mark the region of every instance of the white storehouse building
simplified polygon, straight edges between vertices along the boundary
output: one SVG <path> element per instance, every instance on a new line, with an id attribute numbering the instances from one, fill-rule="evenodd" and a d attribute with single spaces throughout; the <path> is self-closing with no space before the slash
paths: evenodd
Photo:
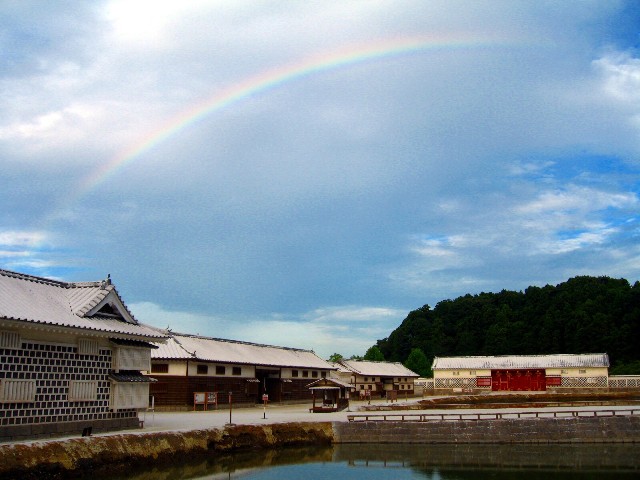
<path id="1" fill-rule="evenodd" d="M 476 356 L 454 357 L 435 357 L 432 367 L 434 378 L 434 394 L 451 393 L 493 391 L 546 391 L 561 392 L 599 390 L 608 388 L 608 377 L 609 359 L 606 353 L 589 354 L 522 355 L 512 356 Z"/>
<path id="2" fill-rule="evenodd" d="M 138 411 L 148 407 L 150 379 L 140 373 L 150 369 L 152 342 L 163 343 L 167 335 L 156 329 L 139 323 L 127 308 L 110 279 L 95 282 L 69 283 L 4 270 L 0 270 L 0 441 L 83 432 L 113 430 L 138 426 Z"/>
<path id="3" fill-rule="evenodd" d="M 349 383 L 355 388 L 355 394 L 361 396 L 365 394 L 372 397 L 387 397 L 389 392 L 395 392 L 395 395 L 400 394 L 408 396 L 414 395 L 414 381 L 420 376 L 399 362 L 370 361 L 354 360 L 343 360 L 338 362 L 351 373 Z"/>

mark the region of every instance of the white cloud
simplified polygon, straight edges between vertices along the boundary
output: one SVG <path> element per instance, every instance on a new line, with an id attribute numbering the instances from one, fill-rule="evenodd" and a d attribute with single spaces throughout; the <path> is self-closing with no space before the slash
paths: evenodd
<path id="1" fill-rule="evenodd" d="M 142 43 L 145 48 L 162 48 L 168 40 L 164 34 L 168 23 L 175 21 L 177 16 L 186 9 L 193 8 L 193 2 L 181 2 L 157 0 L 144 0 L 128 1 L 116 0 L 108 3 L 105 8 L 105 17 L 112 27 L 112 38 L 116 41 L 139 47 Z"/>
<path id="2" fill-rule="evenodd" d="M 570 238 L 553 239 L 546 243 L 542 241 L 534 253 L 540 253 L 561 254 L 570 252 L 587 247 L 604 244 L 615 234 L 619 232 L 619 229 L 594 226 L 590 231 L 577 233 Z"/>
<path id="3" fill-rule="evenodd" d="M 246 316 L 229 315 L 223 316 L 208 315 L 182 311 L 170 311 L 159 305 L 151 302 L 136 302 L 128 306 L 139 321 L 161 328 L 170 327 L 173 332 L 187 333 L 287 347 L 312 349 L 323 358 L 327 358 L 333 353 L 340 353 L 347 357 L 353 354 L 361 355 L 379 339 L 387 336 L 390 330 L 398 326 L 407 313 L 401 310 L 379 307 L 366 307 L 350 306 L 321 308 L 302 314 L 298 317 L 290 315 Z"/>
<path id="4" fill-rule="evenodd" d="M 593 64 L 603 77 L 603 86 L 604 90 L 608 95 L 624 104 L 628 107 L 638 109 L 640 106 L 640 58 L 631 57 L 628 53 L 613 52 L 594 61 Z"/>
<path id="5" fill-rule="evenodd" d="M 102 109 L 95 105 L 72 104 L 60 110 L 47 112 L 19 122 L 0 127 L 0 138 L 7 141 L 18 140 L 25 148 L 34 153 L 41 152 L 45 149 L 54 149 L 67 148 L 70 144 L 89 143 L 96 138 L 89 135 L 92 129 L 94 134 L 101 128 L 104 115 Z"/>
<path id="6" fill-rule="evenodd" d="M 553 261 L 558 272 L 547 271 L 547 275 L 562 280 L 564 275 L 576 274 L 582 269 L 574 264 L 572 273 L 573 254 L 579 253 L 588 258 L 589 266 L 585 267 L 590 273 L 610 270 L 610 275 L 627 273 L 631 270 L 615 255 L 623 255 L 627 262 L 637 263 L 632 250 L 614 252 L 618 237 L 623 234 L 623 229 L 635 228 L 639 197 L 633 192 L 603 190 L 595 187 L 570 184 L 549 189 L 549 183 L 557 183 L 557 179 L 550 177 L 550 181 L 535 185 L 534 180 L 524 183 L 507 198 L 504 194 L 496 198 L 478 198 L 474 204 L 459 204 L 456 214 L 468 220 L 464 222 L 448 222 L 442 225 L 441 235 L 415 235 L 410 238 L 408 248 L 413 255 L 411 262 L 390 270 L 391 289 L 404 285 L 411 290 L 435 292 L 435 296 L 447 297 L 447 289 L 458 294 L 486 289 L 504 288 L 502 281 L 495 276 L 500 272 L 510 276 L 519 271 L 536 270 L 534 265 Z M 537 169 L 528 168 L 525 176 Z M 496 204 L 483 205 L 488 200 Z M 476 209 L 483 213 L 477 216 Z M 546 176 L 542 168 L 539 173 Z M 503 271 L 512 268 L 513 272 Z"/>
<path id="7" fill-rule="evenodd" d="M 396 320 L 401 313 L 398 309 L 378 307 L 342 306 L 343 307 L 328 307 L 316 309 L 303 315 L 303 318 L 311 322 L 327 324 L 336 324 L 356 322 L 365 322 L 374 324 L 391 320 Z"/>
<path id="8" fill-rule="evenodd" d="M 536 198 L 514 208 L 515 211 L 524 214 L 543 214 L 565 212 L 583 212 L 597 211 L 609 208 L 619 208 L 632 207 L 638 204 L 638 197 L 633 193 L 609 192 L 587 187 L 569 184 L 561 189 L 545 190 L 538 194 Z"/>
<path id="9" fill-rule="evenodd" d="M 46 241 L 47 237 L 47 233 L 40 231 L 16 231 L 12 230 L 2 231 L 0 229 L 0 246 L 11 247 L 37 247 Z"/>
<path id="10" fill-rule="evenodd" d="M 27 257 L 31 255 L 32 253 L 28 251 L 20 251 L 4 250 L 0 250 L 0 258 L 21 257 Z"/>

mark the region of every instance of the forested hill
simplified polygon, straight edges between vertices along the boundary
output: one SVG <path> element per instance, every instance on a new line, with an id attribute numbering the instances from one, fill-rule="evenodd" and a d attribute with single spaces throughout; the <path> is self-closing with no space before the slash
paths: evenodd
<path id="1" fill-rule="evenodd" d="M 427 305 L 409 313 L 401 325 L 386 338 L 376 342 L 386 360 L 406 363 L 411 352 L 414 369 L 416 354 L 430 367 L 434 356 L 501 355 L 572 353 L 609 353 L 612 374 L 640 374 L 640 281 L 631 286 L 627 280 L 598 277 L 579 276 L 555 286 L 529 287 L 524 292 L 506 291 L 463 296 L 456 299 L 440 301 L 433 310 Z M 431 373 L 422 368 L 422 375 Z"/>

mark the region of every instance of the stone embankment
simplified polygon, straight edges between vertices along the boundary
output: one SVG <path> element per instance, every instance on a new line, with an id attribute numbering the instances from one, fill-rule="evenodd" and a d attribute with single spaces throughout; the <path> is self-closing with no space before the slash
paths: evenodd
<path id="1" fill-rule="evenodd" d="M 508 418 L 496 420 L 452 420 L 421 422 L 360 422 L 334 423 L 333 442 L 338 443 L 377 443 L 470 444 L 579 443 L 640 443 L 640 415 L 635 416 L 542 418 Z"/>
<path id="2" fill-rule="evenodd" d="M 175 432 L 144 433 L 97 436 L 62 440 L 39 441 L 0 445 L 0 479 L 18 478 L 22 480 L 52 478 L 71 478 L 93 472 L 97 475 L 101 472 L 127 469 L 131 466 L 154 465 L 174 459 L 201 456 L 212 457 L 226 452 L 300 445 L 324 445 L 346 443 L 440 444 L 533 443 L 606 443 L 615 442 L 640 443 L 640 416 L 506 419 L 487 421 L 460 420 L 455 421 L 403 422 L 334 422 L 277 423 L 266 425 L 239 425 L 216 429 Z"/>
<path id="3" fill-rule="evenodd" d="M 159 464 L 175 458 L 185 458 L 200 455 L 212 455 L 233 451 L 301 445 L 329 445 L 333 440 L 333 430 L 330 422 L 312 422 L 263 425 L 238 425 L 220 429 L 97 436 L 0 445 L 0 479 L 23 479 L 70 478 L 84 474 L 88 471 L 99 472 L 124 470 L 130 465 Z"/>

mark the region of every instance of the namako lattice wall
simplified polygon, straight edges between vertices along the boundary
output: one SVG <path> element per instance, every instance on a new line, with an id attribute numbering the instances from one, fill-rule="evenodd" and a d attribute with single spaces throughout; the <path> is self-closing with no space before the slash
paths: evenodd
<path id="1" fill-rule="evenodd" d="M 137 419 L 137 412 L 133 410 L 110 411 L 110 396 L 111 382 L 108 376 L 112 366 L 112 350 L 107 348 L 99 348 L 96 354 L 78 354 L 78 345 L 50 344 L 27 340 L 22 341 L 18 348 L 0 348 L 0 426 L 5 427 L 22 425 L 49 424 L 101 420 Z M 24 395 L 33 396 L 26 399 Z M 23 385 L 17 389 L 16 385 Z"/>

